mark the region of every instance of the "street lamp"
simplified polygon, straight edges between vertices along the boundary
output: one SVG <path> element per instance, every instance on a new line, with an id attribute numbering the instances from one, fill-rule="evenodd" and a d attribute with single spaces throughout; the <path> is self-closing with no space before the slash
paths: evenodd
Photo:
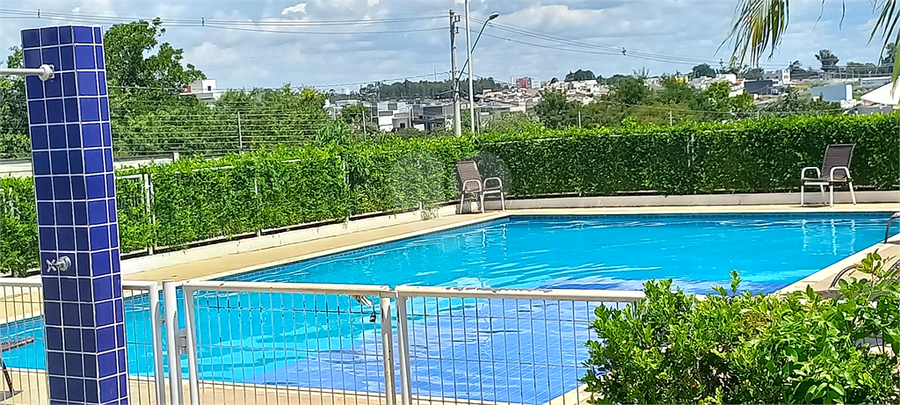
<path id="1" fill-rule="evenodd" d="M 474 48 L 471 42 L 471 30 L 469 0 L 466 0 L 465 4 L 466 10 L 467 45 L 467 58 L 469 82 L 470 121 L 472 133 L 475 133 L 475 119 L 474 96 L 474 92 L 472 60 L 472 52 Z M 479 33 L 475 43 L 476 45 L 485 28 L 487 23 L 499 16 L 499 12 L 493 12 L 484 23 Z"/>

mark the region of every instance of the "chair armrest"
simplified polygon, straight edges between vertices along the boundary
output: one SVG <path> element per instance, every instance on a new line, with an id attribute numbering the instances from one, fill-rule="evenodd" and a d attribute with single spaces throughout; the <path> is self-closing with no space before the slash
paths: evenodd
<path id="1" fill-rule="evenodd" d="M 811 178 L 806 176 L 806 172 L 809 170 L 815 170 L 817 176 L 813 178 L 820 178 L 821 176 L 821 172 L 819 168 L 817 167 L 804 167 L 801 171 L 801 179 L 806 179 Z"/>
<path id="2" fill-rule="evenodd" d="M 481 181 L 472 179 L 473 180 L 468 180 L 464 181 L 462 185 L 461 192 L 465 192 L 467 184 L 471 183 L 475 183 L 479 189 L 475 190 L 479 192 L 483 190 L 482 182 Z"/>
<path id="3" fill-rule="evenodd" d="M 835 173 L 840 170 L 844 171 L 846 178 L 849 179 L 851 178 L 850 172 L 848 167 L 842 166 L 836 166 L 832 168 L 831 169 L 829 176 L 829 181 L 833 181 Z"/>
<path id="4" fill-rule="evenodd" d="M 504 188 L 503 187 L 502 180 L 498 177 L 491 177 L 484 179 L 484 187 L 487 188 L 488 186 L 488 182 L 491 181 L 495 180 L 498 184 L 500 189 Z"/>

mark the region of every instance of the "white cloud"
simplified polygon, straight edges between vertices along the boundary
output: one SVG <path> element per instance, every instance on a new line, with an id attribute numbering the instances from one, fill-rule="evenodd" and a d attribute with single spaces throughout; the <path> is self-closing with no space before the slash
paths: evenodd
<path id="1" fill-rule="evenodd" d="M 449 71 L 450 60 L 447 10 L 463 13 L 462 0 L 302 0 L 286 1 L 186 2 L 182 0 L 158 0 L 151 7 L 143 0 L 3 0 L 4 9 L 31 10 L 35 9 L 80 15 L 82 24 L 85 16 L 123 16 L 129 19 L 163 17 L 163 21 L 177 19 L 198 22 L 194 24 L 168 25 L 162 40 L 185 50 L 185 61 L 194 64 L 222 87 L 276 87 L 285 82 L 311 85 L 379 80 L 418 76 Z M 719 60 L 729 58 L 730 44 L 717 51 L 728 33 L 736 2 L 732 0 L 471 0 L 472 16 L 484 18 L 494 10 L 502 15 L 486 28 L 473 57 L 475 74 L 505 80 L 526 75 L 545 80 L 581 68 L 606 76 L 647 68 L 654 74 L 690 71 L 692 66 L 703 62 L 717 66 Z M 791 1 L 791 26 L 772 60 L 762 60 L 764 68 L 784 67 L 797 58 L 806 66 L 820 66 L 813 55 L 820 49 L 831 49 L 843 62 L 876 62 L 881 50 L 880 38 L 867 44 L 873 16 L 869 2 Z M 240 30 L 198 26 L 201 17 L 210 20 L 286 22 L 332 20 L 358 20 L 370 23 L 314 27 L 295 25 L 242 25 Z M 19 30 L 51 24 L 47 19 L 9 19 L 0 24 L 0 52 L 19 43 Z M 457 39 L 459 65 L 465 62 L 465 29 Z M 545 34 L 578 42 L 566 45 L 539 37 Z M 380 20 L 416 17 L 413 21 L 376 22 Z M 520 35 L 508 29 L 524 30 L 539 36 Z M 848 8 L 842 24 L 841 17 L 843 3 Z M 482 26 L 474 20 L 473 35 Z M 628 49 L 628 57 L 620 54 L 621 47 Z M 361 33 L 395 31 L 376 35 Z"/>
<path id="2" fill-rule="evenodd" d="M 300 13 L 304 13 L 305 15 L 306 11 L 307 3 L 300 3 L 293 6 L 286 8 L 282 10 L 281 15 L 286 15 L 295 13 L 299 12 Z"/>

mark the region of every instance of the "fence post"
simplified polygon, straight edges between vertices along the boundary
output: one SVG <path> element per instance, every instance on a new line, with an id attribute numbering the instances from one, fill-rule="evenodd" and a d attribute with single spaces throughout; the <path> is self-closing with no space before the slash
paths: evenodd
<path id="1" fill-rule="evenodd" d="M 383 294 L 380 298 L 382 346 L 383 352 L 385 385 L 386 405 L 396 405 L 396 388 L 393 353 L 392 323 L 391 308 L 390 302 L 391 298 L 396 297 L 395 293 Z"/>
<path id="2" fill-rule="evenodd" d="M 190 404 L 193 405 L 200 405 L 199 390 L 199 375 L 196 342 L 194 311 L 194 300 L 193 298 L 194 288 L 182 285 L 185 310 L 184 316 L 185 322 L 185 329 L 183 335 L 185 339 L 185 353 L 188 359 Z"/>
<path id="3" fill-rule="evenodd" d="M 163 302 L 165 309 L 165 317 L 167 349 L 169 368 L 169 380 L 170 404 L 183 404 L 183 394 L 181 366 L 181 355 L 179 350 L 180 344 L 178 340 L 177 296 L 175 283 L 171 280 L 163 281 Z"/>
<path id="4" fill-rule="evenodd" d="M 149 288 L 149 314 L 151 318 L 151 334 L 154 362 L 154 378 L 156 390 L 156 400 L 158 405 L 166 405 L 166 398 L 164 368 L 162 340 L 161 331 L 163 319 L 160 313 L 159 292 L 160 294 L 159 286 L 155 281 Z"/>
<path id="5" fill-rule="evenodd" d="M 401 397 L 402 405 L 412 405 L 411 390 L 410 352 L 409 345 L 409 339 L 407 317 L 407 301 L 408 297 L 398 292 L 396 302 L 398 320 L 397 325 L 399 366 L 400 370 Z"/>
<path id="6" fill-rule="evenodd" d="M 150 218 L 150 222 L 154 229 L 154 234 L 150 244 L 148 247 L 148 254 L 153 255 L 155 251 L 155 245 L 156 241 L 155 234 L 155 227 L 156 221 L 155 214 L 152 208 L 152 196 L 153 192 L 150 173 L 148 172 L 143 174 L 144 186 L 144 199 L 146 211 Z"/>
<path id="7" fill-rule="evenodd" d="M 239 136 L 239 153 L 243 153 L 243 143 L 242 134 L 241 115 L 239 110 L 237 113 L 238 134 Z"/>

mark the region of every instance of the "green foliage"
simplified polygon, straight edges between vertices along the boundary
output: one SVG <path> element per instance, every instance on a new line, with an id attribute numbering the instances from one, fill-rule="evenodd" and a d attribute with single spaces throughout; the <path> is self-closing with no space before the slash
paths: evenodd
<path id="1" fill-rule="evenodd" d="M 708 64 L 703 64 L 697 65 L 692 68 L 691 76 L 692 78 L 709 77 L 715 77 L 716 73 L 715 69 Z"/>
<path id="2" fill-rule="evenodd" d="M 817 98 L 801 97 L 798 90 L 791 88 L 787 94 L 768 104 L 760 110 L 765 113 L 777 115 L 784 114 L 795 114 L 818 115 L 826 114 L 837 115 L 843 114 L 843 110 L 839 102 L 831 102 L 823 101 Z M 813 97 L 818 97 L 818 94 L 812 94 Z"/>
<path id="3" fill-rule="evenodd" d="M 27 136 L 29 132 L 26 108 L 25 87 L 24 77 L 14 76 L 0 78 L 0 158 L 21 158 L 30 156 L 30 143 Z M 11 53 L 7 58 L 5 66 L 11 68 L 19 68 L 24 67 L 22 50 L 17 47 L 10 48 Z"/>
<path id="4" fill-rule="evenodd" d="M 161 246 L 177 246 L 213 238 L 228 237 L 261 230 L 309 222 L 345 219 L 349 210 L 344 172 L 340 158 L 333 150 L 308 148 L 228 156 L 216 161 L 188 159 L 150 170 L 154 191 L 153 211 L 156 218 L 156 245 Z"/>
<path id="5" fill-rule="evenodd" d="M 114 24 L 104 34 L 106 67 L 111 109 L 114 115 L 130 115 L 153 110 L 168 102 L 178 99 L 178 94 L 192 82 L 205 76 L 191 64 L 182 65 L 184 50 L 158 40 L 166 33 L 159 18 L 150 21 L 141 20 L 125 24 Z"/>
<path id="6" fill-rule="evenodd" d="M 722 192 L 771 192 L 797 189 L 800 168 L 820 164 L 826 145 L 833 143 L 857 143 L 852 170 L 857 184 L 888 190 L 896 183 L 898 166 L 892 146 L 896 144 L 896 115 L 874 115 L 870 116 L 837 116 L 774 118 L 747 120 L 725 124 L 705 123 L 674 126 L 627 126 L 586 130 L 571 129 L 562 131 L 538 130 L 516 135 L 486 134 L 480 138 L 479 148 L 505 161 L 515 181 L 506 186 L 511 194 L 528 195 L 575 193 L 586 195 L 614 195 L 618 193 L 651 190 L 664 194 L 688 194 Z"/>
<path id="7" fill-rule="evenodd" d="M 545 91 L 541 93 L 542 98 L 535 106 L 534 110 L 536 114 L 547 128 L 554 129 L 560 129 L 572 126 L 577 124 L 577 116 L 582 104 L 574 101 L 568 101 L 566 95 L 561 91 Z"/>
<path id="8" fill-rule="evenodd" d="M 454 163 L 465 158 L 474 158 L 485 176 L 500 175 L 509 195 L 528 196 L 563 194 L 600 195 L 652 191 L 663 194 L 686 194 L 728 192 L 769 192 L 796 189 L 800 167 L 819 164 L 828 143 L 857 143 L 852 170 L 856 185 L 886 190 L 895 185 L 898 168 L 896 156 L 896 115 L 770 118 L 721 124 L 701 123 L 672 126 L 642 126 L 632 117 L 621 120 L 620 126 L 588 129 L 549 130 L 523 117 L 506 131 L 481 134 L 474 142 L 468 137 L 440 136 L 407 139 L 386 133 L 376 141 L 353 139 L 342 121 L 334 121 L 317 132 L 318 142 L 306 142 L 300 148 L 261 150 L 214 160 L 186 159 L 164 166 L 152 166 L 121 171 L 116 185 L 122 250 L 128 252 L 155 246 L 180 246 L 212 238 L 228 238 L 261 230 L 318 221 L 341 220 L 349 215 L 406 210 L 455 198 L 458 188 Z M 4 236 L 3 271 L 26 272 L 34 262 L 37 250 L 34 198 L 31 180 L 3 179 L 5 210 L 1 229 Z M 149 175 L 153 185 L 153 202 L 146 208 L 144 174 Z M 649 114 L 661 111 L 647 104 Z M 230 110 L 215 108 L 216 113 L 226 114 Z"/>
<path id="9" fill-rule="evenodd" d="M 565 82 L 578 81 L 594 80 L 597 78 L 591 70 L 585 70 L 579 69 L 574 72 L 569 72 L 565 77 Z"/>
<path id="10" fill-rule="evenodd" d="M 739 279 L 733 274 L 732 293 L 718 286 L 719 295 L 710 295 L 702 300 L 671 288 L 671 280 L 645 283 L 646 298 L 621 310 L 600 305 L 595 311 L 597 318 L 591 325 L 599 340 L 587 342 L 591 358 L 585 363 L 589 368 L 583 380 L 593 396 L 591 403 L 897 403 L 898 385 L 897 351 L 887 352 L 872 346 L 870 338 L 881 338 L 896 350 L 900 300 L 896 279 L 874 277 L 872 282 L 852 280 L 841 284 L 839 298 L 824 299 L 810 290 L 785 296 L 737 294 Z M 880 257 L 870 256 L 869 260 L 881 262 Z"/>
<path id="11" fill-rule="evenodd" d="M 35 196 L 33 182 L 31 178 L 0 178 L 0 254 L 0 273 L 9 273 L 16 276 L 25 276 L 29 270 L 37 266 L 39 257 L 38 251 L 37 224 L 35 205 Z"/>

